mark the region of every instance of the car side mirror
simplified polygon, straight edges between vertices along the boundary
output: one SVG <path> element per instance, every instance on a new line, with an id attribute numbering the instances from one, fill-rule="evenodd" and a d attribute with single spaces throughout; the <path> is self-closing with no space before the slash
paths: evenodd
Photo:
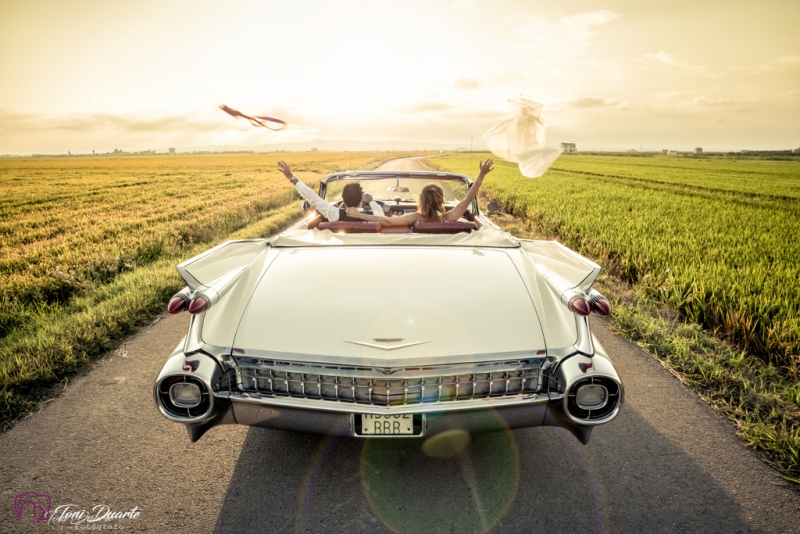
<path id="1" fill-rule="evenodd" d="M 310 204 L 308 200 L 303 200 L 300 205 L 302 211 L 304 212 L 309 210 L 310 208 Z"/>
<path id="2" fill-rule="evenodd" d="M 488 202 L 487 207 L 488 212 L 492 214 L 496 213 L 499 211 L 499 207 L 497 202 L 494 200 L 492 200 Z"/>

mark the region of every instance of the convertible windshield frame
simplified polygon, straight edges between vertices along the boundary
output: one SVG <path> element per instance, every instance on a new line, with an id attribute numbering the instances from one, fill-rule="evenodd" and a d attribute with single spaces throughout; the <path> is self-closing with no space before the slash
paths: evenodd
<path id="1" fill-rule="evenodd" d="M 468 176 L 456 173 L 451 173 L 431 171 L 348 171 L 327 175 L 320 181 L 319 190 L 319 196 L 330 202 L 336 202 L 341 199 L 327 199 L 326 195 L 328 188 L 330 182 L 347 180 L 355 182 L 384 180 L 391 179 L 403 179 L 435 181 L 454 181 L 463 183 L 468 189 L 473 185 L 474 181 Z M 479 212 L 477 198 L 471 202 L 471 211 L 476 214 Z"/>

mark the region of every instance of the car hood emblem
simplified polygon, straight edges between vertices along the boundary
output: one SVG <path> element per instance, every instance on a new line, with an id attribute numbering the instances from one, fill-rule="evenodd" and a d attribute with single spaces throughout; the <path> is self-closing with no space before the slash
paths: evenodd
<path id="1" fill-rule="evenodd" d="M 400 345 L 387 345 L 381 344 L 347 340 L 342 340 L 348 343 L 388 351 L 396 350 L 431 342 L 431 340 L 413 342 Z M 376 341 L 379 339 L 385 342 L 400 341 L 404 338 L 396 339 L 389 339 L 377 338 Z"/>

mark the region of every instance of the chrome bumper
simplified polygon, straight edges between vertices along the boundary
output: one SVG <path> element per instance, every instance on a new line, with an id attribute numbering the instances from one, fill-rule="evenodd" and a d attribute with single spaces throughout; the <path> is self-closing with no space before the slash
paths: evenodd
<path id="1" fill-rule="evenodd" d="M 213 417 L 201 423 L 185 424 L 192 442 L 196 441 L 210 429 L 221 424 L 238 424 L 280 430 L 353 438 L 418 438 L 427 437 L 451 430 L 461 430 L 473 433 L 501 431 L 540 426 L 555 426 L 567 429 L 583 443 L 588 443 L 593 427 L 576 425 L 563 415 L 561 408 L 563 404 L 561 395 L 551 398 L 545 395 L 535 397 L 512 399 L 493 399 L 489 401 L 464 403 L 454 406 L 430 405 L 386 408 L 360 405 L 333 407 L 313 407 L 290 399 L 252 399 L 221 397 L 215 400 L 219 410 Z M 365 413 L 380 413 L 390 415 L 402 413 L 419 414 L 422 419 L 421 432 L 411 435 L 368 436 L 357 433 L 356 418 Z"/>
<path id="2" fill-rule="evenodd" d="M 359 405 L 347 407 L 346 411 L 338 410 L 326 406 L 322 409 L 305 406 L 301 403 L 276 399 L 264 402 L 238 398 L 230 400 L 230 410 L 237 424 L 282 430 L 356 438 L 371 437 L 358 434 L 356 430 L 356 417 L 367 413 L 392 414 L 409 413 L 420 414 L 422 418 L 421 433 L 412 435 L 382 436 L 391 437 L 418 438 L 456 429 L 472 432 L 487 432 L 543 425 L 549 401 L 547 396 L 533 398 L 505 399 L 496 399 L 492 402 L 477 402 L 473 405 L 459 405 L 457 410 L 452 405 L 446 407 L 433 405 L 386 408 Z"/>

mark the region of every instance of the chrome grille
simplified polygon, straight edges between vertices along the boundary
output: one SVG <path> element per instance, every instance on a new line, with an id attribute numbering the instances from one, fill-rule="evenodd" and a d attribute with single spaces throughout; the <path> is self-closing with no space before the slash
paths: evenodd
<path id="1" fill-rule="evenodd" d="M 262 396 L 288 397 L 384 406 L 391 406 L 426 403 L 451 402 L 487 398 L 499 398 L 511 395 L 531 394 L 539 390 L 540 369 L 536 368 L 416 378 L 373 378 L 292 372 L 279 370 L 238 367 L 231 389 Z"/>

